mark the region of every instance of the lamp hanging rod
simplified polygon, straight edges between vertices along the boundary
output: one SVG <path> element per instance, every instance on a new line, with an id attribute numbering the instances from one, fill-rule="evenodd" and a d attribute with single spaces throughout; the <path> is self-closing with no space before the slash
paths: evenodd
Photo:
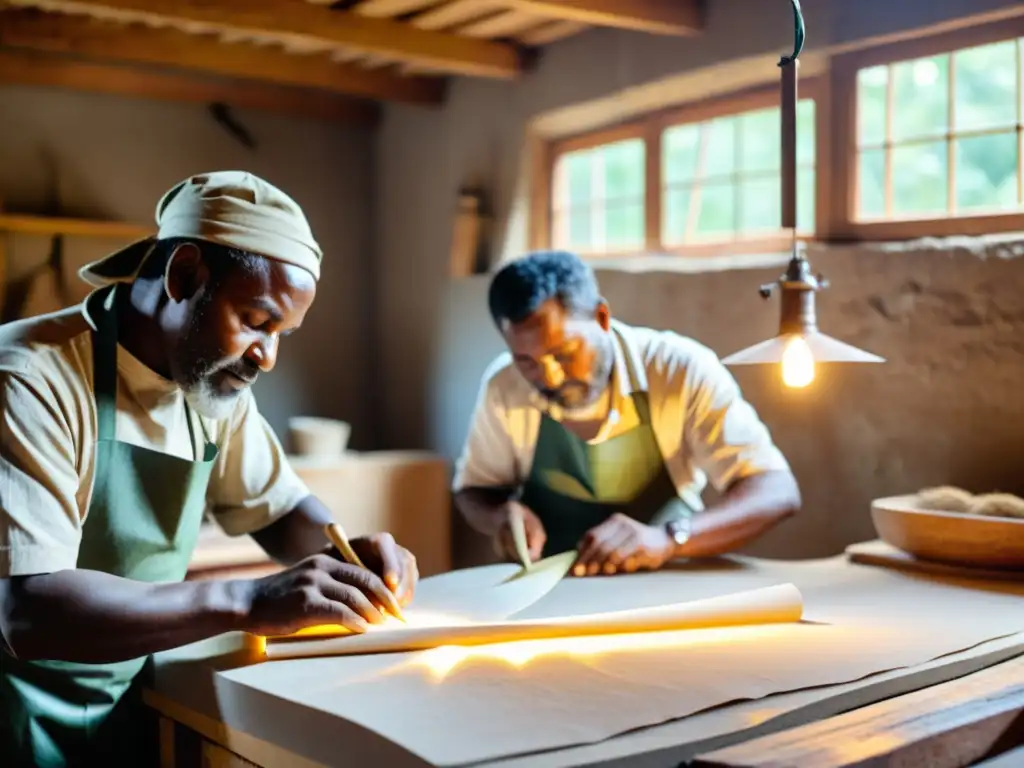
<path id="1" fill-rule="evenodd" d="M 782 69 L 780 103 L 781 129 L 781 226 L 792 233 L 794 256 L 797 251 L 797 120 L 799 56 L 804 46 L 806 30 L 799 0 L 791 0 L 794 18 L 794 46 L 792 55 L 782 57 L 778 65 Z"/>

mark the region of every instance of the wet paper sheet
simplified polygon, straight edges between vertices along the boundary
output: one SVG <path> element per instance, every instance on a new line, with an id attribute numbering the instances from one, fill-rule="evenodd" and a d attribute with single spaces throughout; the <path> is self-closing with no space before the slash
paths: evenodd
<path id="1" fill-rule="evenodd" d="M 516 620 L 537 621 L 716 600 L 791 582 L 804 597 L 804 622 L 523 641 L 471 647 L 441 647 L 419 652 L 289 659 L 205 671 L 217 693 L 218 717 L 321 765 L 462 766 L 543 753 L 579 745 L 596 745 L 617 735 L 687 717 L 726 704 L 861 680 L 877 673 L 920 665 L 1024 630 L 1024 585 L 938 579 L 848 563 L 843 557 L 828 560 L 784 563 L 741 559 L 624 577 L 566 578 L 544 598 L 516 615 Z M 439 576 L 437 593 L 424 581 L 424 605 L 445 600 L 444 579 L 453 587 L 499 582 L 517 568 L 491 567 Z M 158 671 L 158 685 L 184 696 L 196 689 L 196 659 L 176 668 L 168 655 Z"/>

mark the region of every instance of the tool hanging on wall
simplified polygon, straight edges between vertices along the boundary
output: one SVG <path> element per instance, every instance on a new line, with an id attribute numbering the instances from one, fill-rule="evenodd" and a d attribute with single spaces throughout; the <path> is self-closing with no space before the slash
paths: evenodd
<path id="1" fill-rule="evenodd" d="M 775 337 L 735 353 L 723 359 L 725 365 L 764 364 L 780 363 L 783 382 L 790 387 L 805 387 L 814 379 L 816 362 L 885 362 L 882 358 L 822 334 L 817 327 L 815 300 L 817 292 L 828 287 L 828 281 L 820 275 L 814 276 L 798 236 L 797 215 L 797 121 L 799 57 L 805 42 L 806 28 L 799 0 L 790 0 L 794 17 L 794 50 L 792 56 L 783 56 L 779 63 L 781 70 L 781 226 L 792 233 L 792 257 L 785 272 L 776 283 L 761 286 L 760 293 L 763 298 L 768 299 L 777 285 L 780 290 L 780 321 L 778 333 Z"/>
<path id="2" fill-rule="evenodd" d="M 449 276 L 453 278 L 469 277 L 481 271 L 481 266 L 490 263 L 485 249 L 489 237 L 488 226 L 490 219 L 489 202 L 484 190 L 473 188 L 462 188 L 459 193 L 451 246 Z"/>

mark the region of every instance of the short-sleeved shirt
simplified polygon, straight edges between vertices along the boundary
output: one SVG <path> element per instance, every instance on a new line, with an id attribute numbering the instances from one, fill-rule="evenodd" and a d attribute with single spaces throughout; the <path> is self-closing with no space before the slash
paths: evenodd
<path id="1" fill-rule="evenodd" d="M 712 350 L 694 340 L 672 332 L 654 330 L 612 321 L 615 354 L 609 390 L 601 414 L 608 414 L 592 443 L 604 441 L 639 425 L 639 418 L 630 404 L 631 387 L 624 355 L 631 355 L 639 389 L 648 393 L 652 426 L 669 473 L 680 496 L 695 510 L 704 509 L 700 497 L 709 479 L 715 488 L 722 491 L 738 480 L 772 470 L 789 470 L 788 464 L 750 403 L 743 398 L 736 381 Z M 518 487 L 530 474 L 542 413 L 560 421 L 567 416 L 557 405 L 547 402 L 517 370 L 508 352 L 497 357 L 484 373 L 465 447 L 457 462 L 453 490 L 475 487 Z M 574 412 L 571 418 L 584 420 L 588 415 Z"/>
<path id="2" fill-rule="evenodd" d="M 84 305 L 0 326 L 0 578 L 75 568 L 94 483 L 98 415 L 93 388 L 93 324 Z M 182 389 L 142 364 L 123 347 L 117 347 L 117 440 L 189 460 L 202 455 L 202 426 L 219 451 L 207 491 L 207 511 L 229 535 L 241 535 L 261 529 L 293 509 L 309 492 L 290 466 L 279 441 L 259 412 L 251 392 L 244 391 L 229 419 L 213 420 L 193 412 L 194 440 L 190 437 Z"/>

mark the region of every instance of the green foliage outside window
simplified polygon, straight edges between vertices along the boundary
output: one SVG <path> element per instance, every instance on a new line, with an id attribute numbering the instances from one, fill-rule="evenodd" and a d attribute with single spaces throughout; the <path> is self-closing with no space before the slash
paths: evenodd
<path id="1" fill-rule="evenodd" d="M 860 219 L 940 217 L 955 215 L 1003 212 L 1021 207 L 1019 185 L 1020 163 L 1018 133 L 1021 105 L 1019 40 L 1011 40 L 935 56 L 863 69 L 858 73 L 857 94 L 858 191 L 857 212 Z M 891 199 L 886 200 L 886 176 L 891 177 Z"/>
<path id="2" fill-rule="evenodd" d="M 781 133 L 780 110 L 776 107 L 671 127 L 664 132 L 662 139 L 663 222 L 662 241 L 669 246 L 719 239 L 729 239 L 777 233 L 781 230 Z M 815 103 L 810 100 L 800 100 L 797 113 L 798 209 L 798 230 L 813 233 L 815 193 Z"/>
<path id="3" fill-rule="evenodd" d="M 556 167 L 556 178 L 562 178 L 562 194 L 555 199 L 554 214 L 563 235 L 556 245 L 586 252 L 600 251 L 623 251 L 642 248 L 645 241 L 644 200 L 645 186 L 645 148 L 642 139 L 630 139 L 564 154 Z"/>

